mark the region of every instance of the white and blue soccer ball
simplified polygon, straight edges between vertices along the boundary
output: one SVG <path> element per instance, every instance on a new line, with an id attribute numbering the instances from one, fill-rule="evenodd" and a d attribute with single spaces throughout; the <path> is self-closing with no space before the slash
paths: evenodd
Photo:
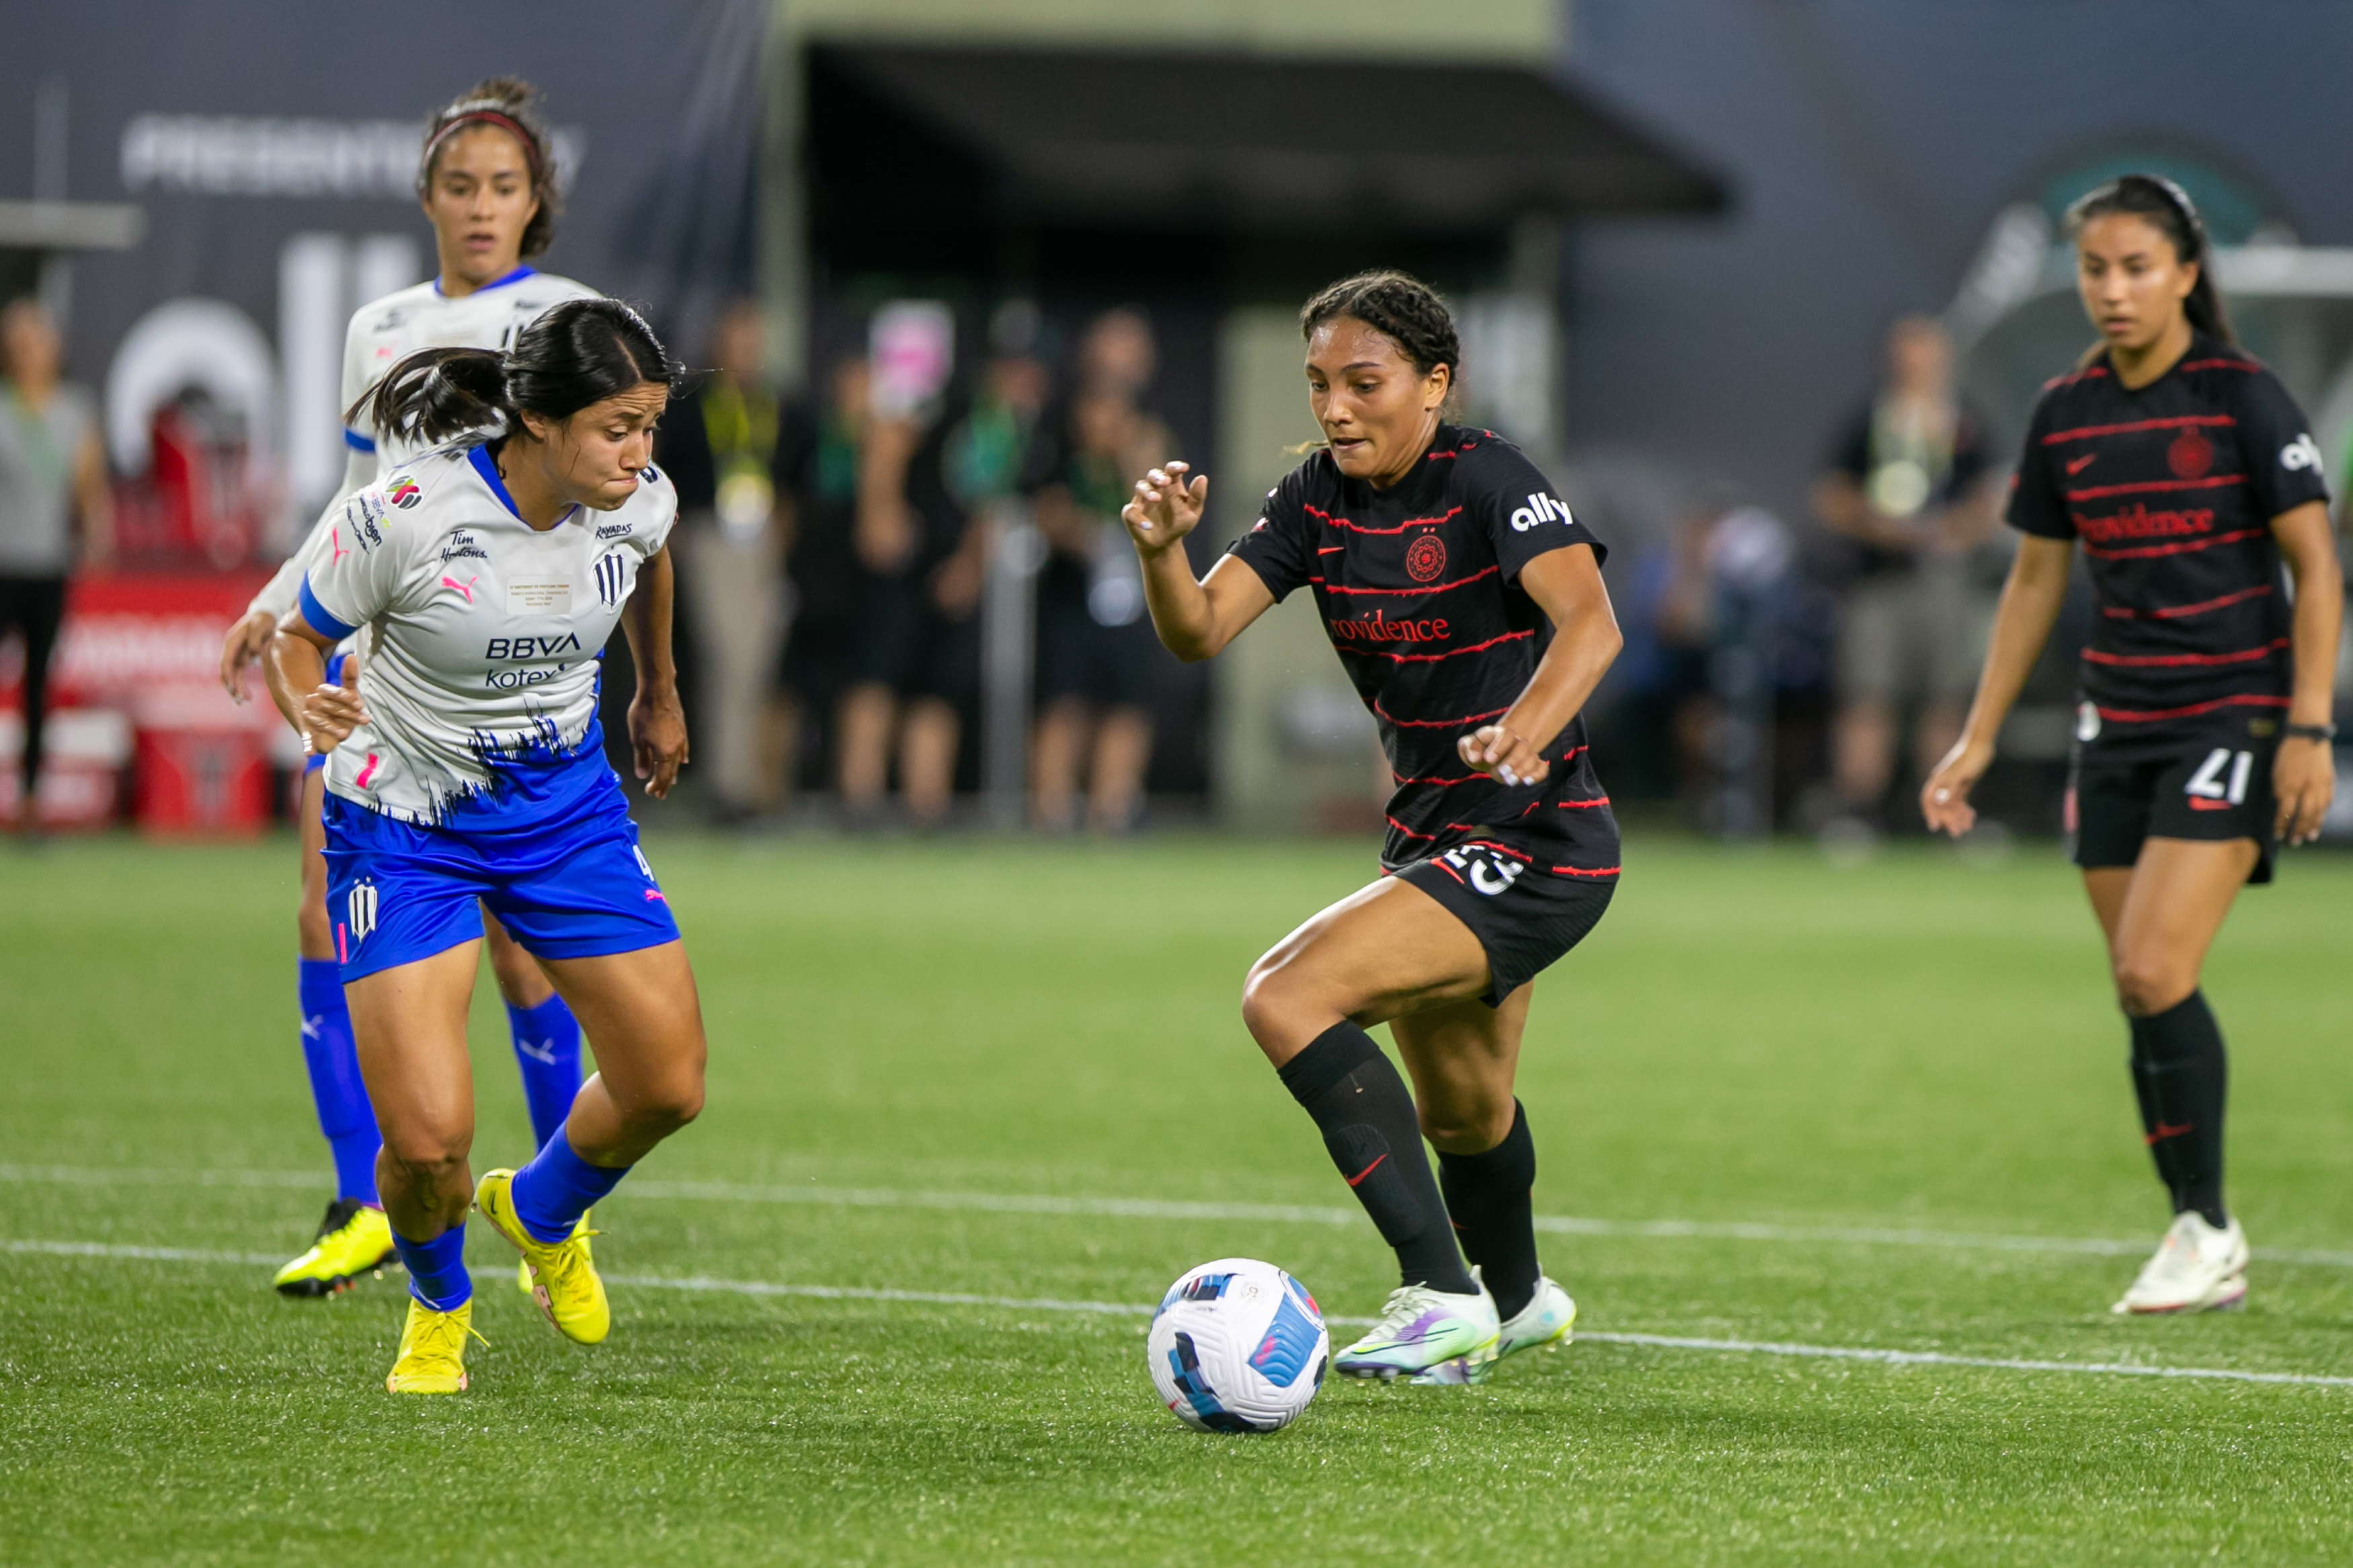
<path id="1" fill-rule="evenodd" d="M 1155 1312 L 1147 1339 L 1148 1367 L 1160 1398 L 1181 1421 L 1198 1431 L 1272 1432 L 1289 1424 L 1305 1409 L 1324 1380 L 1329 1357 L 1329 1336 L 1316 1302 L 1306 1289 L 1284 1271 L 1268 1263 L 1246 1258 L 1225 1258 L 1196 1267 L 1172 1284 Z"/>

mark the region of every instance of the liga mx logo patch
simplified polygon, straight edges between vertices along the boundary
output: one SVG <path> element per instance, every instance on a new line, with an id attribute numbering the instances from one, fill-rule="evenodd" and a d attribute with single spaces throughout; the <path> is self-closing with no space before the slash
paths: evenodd
<path id="1" fill-rule="evenodd" d="M 600 601 L 607 605 L 616 605 L 620 603 L 626 584 L 625 564 L 618 552 L 611 552 L 598 559 L 594 569 L 594 576 Z"/>
<path id="2" fill-rule="evenodd" d="M 409 476 L 398 475 L 387 483 L 385 489 L 385 496 L 390 504 L 402 510 L 410 510 L 422 500 L 421 488 Z"/>

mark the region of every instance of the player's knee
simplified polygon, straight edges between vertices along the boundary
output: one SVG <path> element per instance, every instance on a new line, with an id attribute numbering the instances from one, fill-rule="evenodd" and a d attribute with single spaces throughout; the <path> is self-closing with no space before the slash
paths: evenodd
<path id="1" fill-rule="evenodd" d="M 704 1104 L 703 1074 L 698 1069 L 691 1073 L 681 1071 L 648 1086 L 620 1108 L 627 1120 L 641 1131 L 665 1138 L 697 1119 Z"/>
<path id="2" fill-rule="evenodd" d="M 1271 952 L 1256 961 L 1246 977 L 1241 1000 L 1241 1013 L 1246 1028 L 1262 1044 L 1280 1033 L 1298 1007 L 1298 986 L 1288 966 Z"/>
<path id="3" fill-rule="evenodd" d="M 1446 1105 L 1417 1105 L 1417 1115 L 1423 1136 L 1434 1148 L 1450 1154 L 1482 1154 L 1501 1144 L 1511 1131 L 1514 1101 L 1508 1092 L 1500 1096 Z"/>
<path id="4" fill-rule="evenodd" d="M 465 1172 L 470 1152 L 471 1124 L 453 1119 L 413 1121 L 386 1130 L 383 1144 L 385 1154 L 417 1185 L 424 1189 L 437 1186 Z"/>
<path id="5" fill-rule="evenodd" d="M 2158 955 L 2126 951 L 2116 954 L 2112 963 L 2112 973 L 2119 1005 L 2128 1016 L 2144 1016 L 2165 1011 L 2185 998 L 2195 986 L 2194 976 L 2187 976 Z"/>

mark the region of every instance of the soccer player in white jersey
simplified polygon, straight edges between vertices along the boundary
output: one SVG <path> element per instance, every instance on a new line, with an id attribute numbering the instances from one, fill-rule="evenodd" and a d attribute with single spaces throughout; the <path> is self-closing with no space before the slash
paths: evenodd
<path id="1" fill-rule="evenodd" d="M 410 353 L 435 347 L 507 348 L 522 327 L 559 300 L 597 297 L 582 284 L 527 266 L 552 240 L 554 213 L 553 153 L 526 83 L 496 78 L 479 84 L 433 114 L 421 147 L 417 183 L 420 202 L 435 230 L 438 266 L 435 279 L 369 302 L 353 314 L 347 332 L 341 383 L 348 459 L 343 484 L 317 525 L 227 636 L 221 673 L 233 696 L 243 697 L 241 672 L 292 610 L 302 575 L 326 543 L 340 503 L 408 457 L 397 437 L 376 429 L 361 405 L 388 368 Z M 358 1074 L 324 904 L 320 757 L 313 754 L 305 773 L 298 814 L 302 870 L 298 928 L 298 986 L 301 1042 L 320 1124 L 332 1153 L 337 1185 L 311 1247 L 277 1271 L 274 1287 L 292 1296 L 330 1296 L 392 1258 L 392 1243 L 375 1185 L 378 1129 Z M 535 1140 L 542 1143 L 561 1125 L 580 1081 L 580 1026 L 537 964 L 492 920 L 485 927 L 492 969 L 504 999 Z M 330 661 L 330 679 L 347 680 L 342 662 Z"/>
<path id="2" fill-rule="evenodd" d="M 706 1048 L 693 978 L 665 899 L 642 853 L 598 725 L 598 654 L 617 624 L 626 631 L 638 683 L 628 713 L 637 772 L 652 795 L 665 795 L 688 751 L 670 645 L 675 489 L 650 464 L 651 436 L 675 369 L 648 326 L 624 304 L 602 299 L 564 301 L 524 328 L 510 351 L 434 349 L 397 363 L 370 397 L 375 429 L 421 443 L 461 438 L 410 460 L 341 505 L 267 656 L 271 692 L 311 751 L 325 753 L 327 904 L 364 1083 L 382 1131 L 380 1195 L 412 1295 L 391 1391 L 448 1394 L 462 1389 L 472 1289 L 462 1256 L 469 1205 L 523 1257 L 542 1310 L 566 1338 L 592 1345 L 606 1337 L 610 1313 L 578 1222 L 641 1156 L 699 1113 Z M 470 1174 L 473 1111 L 465 1029 L 487 910 L 544 969 L 592 1034 L 599 1071 L 581 1087 L 564 1126 L 521 1170 Z M 327 657 L 355 633 L 364 645 L 356 688 L 325 679 Z"/>

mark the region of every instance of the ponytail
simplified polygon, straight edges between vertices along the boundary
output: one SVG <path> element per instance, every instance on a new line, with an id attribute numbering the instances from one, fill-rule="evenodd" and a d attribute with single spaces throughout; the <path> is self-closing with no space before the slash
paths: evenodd
<path id="1" fill-rule="evenodd" d="M 405 357 L 344 415 L 347 426 L 364 422 L 380 435 L 411 445 L 436 445 L 470 433 L 497 445 L 521 429 L 524 411 L 560 423 L 582 409 L 647 383 L 674 384 L 680 371 L 642 316 L 617 300 L 592 298 L 563 300 L 523 327 L 508 352 L 464 348 L 430 349 Z"/>
<path id="2" fill-rule="evenodd" d="M 2128 174 L 2097 187 L 2071 205 L 2065 214 L 2066 232 L 2074 238 L 2093 217 L 2126 213 L 2145 219 L 2167 237 L 2181 264 L 2197 266 L 2197 278 L 2184 301 L 2184 313 L 2194 330 L 2233 347 L 2237 342 L 2214 277 L 2212 247 L 2190 196 L 2177 183 L 2155 174 Z M 2087 359 L 2096 358 L 2101 350 L 2096 346 Z"/>
<path id="3" fill-rule="evenodd" d="M 344 414 L 346 425 L 358 426 L 363 415 L 380 440 L 390 437 L 409 446 L 432 446 L 469 432 L 493 432 L 502 435 L 513 429 L 516 410 L 507 391 L 504 355 L 496 351 L 467 348 L 436 348 L 406 356 Z"/>

